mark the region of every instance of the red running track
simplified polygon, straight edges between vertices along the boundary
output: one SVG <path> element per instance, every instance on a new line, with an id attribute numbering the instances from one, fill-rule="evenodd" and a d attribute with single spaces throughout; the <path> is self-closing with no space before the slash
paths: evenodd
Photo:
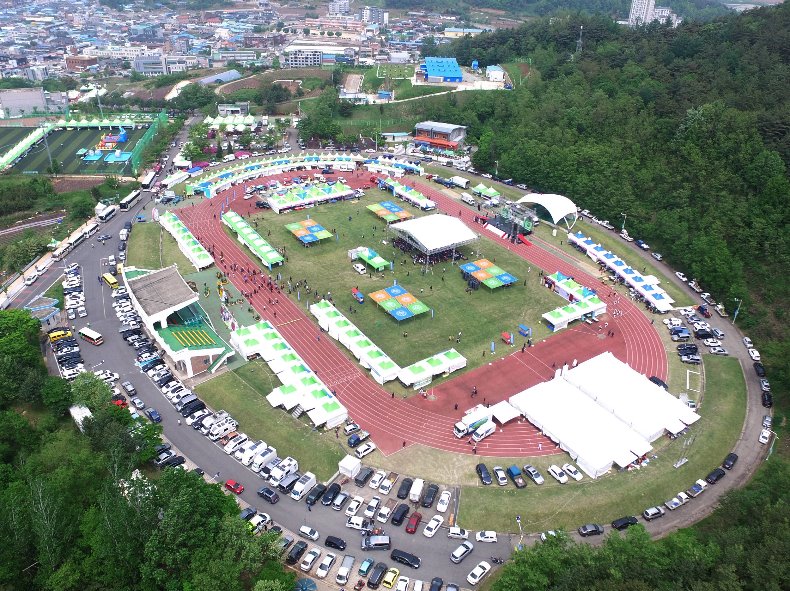
<path id="1" fill-rule="evenodd" d="M 232 209 L 245 216 L 260 212 L 254 208 L 254 200 L 242 200 L 243 186 L 239 185 L 216 197 L 179 210 L 179 216 L 201 242 L 213 251 L 218 267 L 227 273 L 234 286 L 242 292 L 252 292 L 248 299 L 261 317 L 273 323 L 288 342 L 305 360 L 330 389 L 334 390 L 353 418 L 368 431 L 383 453 L 387 455 L 412 444 L 420 444 L 450 452 L 472 454 L 471 446 L 452 435 L 452 427 L 464 409 L 484 399 L 492 404 L 552 376 L 552 364 L 571 363 L 574 358 L 580 362 L 608 349 L 642 373 L 666 377 L 666 358 L 660 339 L 642 314 L 624 297 L 615 306 L 623 315 L 608 321 L 616 337 L 603 337 L 593 328 L 583 324 L 565 331 L 521 354 L 519 349 L 512 355 L 467 373 L 436 388 L 430 400 L 416 396 L 406 400 L 392 397 L 391 393 L 370 379 L 364 370 L 345 355 L 331 338 L 322 334 L 307 313 L 288 297 L 266 287 L 265 274 L 236 240 L 226 234 L 219 219 L 220 211 L 227 197 Z M 478 455 L 500 457 L 548 455 L 556 452 L 554 444 L 527 421 L 507 424 L 503 431 L 478 444 Z M 503 244 L 539 268 L 549 273 L 560 270 L 607 297 L 610 288 L 598 286 L 595 279 L 542 248 L 511 245 Z M 454 213 L 458 205 L 454 200 L 421 183 L 413 183 L 448 213 Z M 346 173 L 347 184 L 358 189 L 369 181 L 370 173 Z M 267 220 L 258 217 L 259 230 L 264 237 Z M 256 270 L 257 275 L 245 281 L 242 270 Z M 478 398 L 470 399 L 471 385 L 478 385 Z M 461 215 L 470 225 L 474 214 L 467 210 Z M 290 175 L 279 175 L 271 178 L 282 180 Z"/>

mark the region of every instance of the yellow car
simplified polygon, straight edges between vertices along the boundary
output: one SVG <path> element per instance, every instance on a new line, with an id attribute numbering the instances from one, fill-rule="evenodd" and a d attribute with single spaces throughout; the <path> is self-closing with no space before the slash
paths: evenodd
<path id="1" fill-rule="evenodd" d="M 392 589 L 396 582 L 399 576 L 399 570 L 396 568 L 391 568 L 387 570 L 387 571 L 383 579 L 382 584 L 385 588 Z"/>

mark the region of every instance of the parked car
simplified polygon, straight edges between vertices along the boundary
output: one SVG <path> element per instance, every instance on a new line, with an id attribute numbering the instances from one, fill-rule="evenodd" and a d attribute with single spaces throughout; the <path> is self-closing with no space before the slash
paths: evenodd
<path id="1" fill-rule="evenodd" d="M 560 484 L 564 484 L 568 482 L 568 477 L 562 469 L 555 465 L 551 465 L 548 469 L 549 474 L 557 480 Z"/>
<path id="2" fill-rule="evenodd" d="M 538 470 L 534 466 L 530 465 L 525 465 L 523 468 L 524 473 L 533 480 L 536 485 L 540 485 L 545 482 L 544 478 Z"/>
<path id="3" fill-rule="evenodd" d="M 507 479 L 505 471 L 501 466 L 495 466 L 493 469 L 497 482 L 499 486 L 507 486 Z"/>
<path id="4" fill-rule="evenodd" d="M 234 480 L 227 480 L 225 483 L 225 488 L 230 491 L 238 495 L 240 495 L 244 490 L 244 486 L 236 481 Z"/>
<path id="5" fill-rule="evenodd" d="M 585 537 L 604 534 L 604 530 L 602 526 L 598 524 L 587 524 L 578 528 L 578 532 L 580 536 Z"/>
<path id="6" fill-rule="evenodd" d="M 619 531 L 626 529 L 629 527 L 638 523 L 637 518 L 633 516 L 626 516 L 615 520 L 611 524 L 613 528 Z"/>
<path id="7" fill-rule="evenodd" d="M 467 576 L 467 582 L 471 585 L 477 585 L 482 579 L 491 569 L 491 565 L 485 561 L 480 561 L 475 567 Z"/>
<path id="8" fill-rule="evenodd" d="M 472 551 L 474 549 L 474 545 L 468 541 L 463 541 L 450 555 L 450 559 L 453 563 L 458 564 L 462 562 Z"/>
<path id="9" fill-rule="evenodd" d="M 576 467 L 569 463 L 565 463 L 562 467 L 562 470 L 569 476 L 575 480 L 579 481 L 583 479 L 583 475 L 576 469 Z"/>
<path id="10" fill-rule="evenodd" d="M 419 526 L 422 518 L 421 514 L 415 511 L 409 518 L 405 529 L 406 533 L 414 534 Z"/>
<path id="11" fill-rule="evenodd" d="M 497 543 L 497 533 L 492 530 L 487 530 L 485 531 L 481 531 L 477 533 L 475 538 L 477 542 L 486 543 Z"/>
<path id="12" fill-rule="evenodd" d="M 440 515 L 435 515 L 426 525 L 423 531 L 423 535 L 429 538 L 434 536 L 444 522 L 444 517 Z"/>
<path id="13" fill-rule="evenodd" d="M 659 506 L 656 506 L 645 509 L 643 513 L 644 520 L 650 521 L 664 516 L 665 512 L 663 508 Z"/>
<path id="14" fill-rule="evenodd" d="M 489 471 L 485 464 L 481 463 L 476 465 L 476 471 L 483 485 L 488 485 L 492 484 L 492 479 Z"/>

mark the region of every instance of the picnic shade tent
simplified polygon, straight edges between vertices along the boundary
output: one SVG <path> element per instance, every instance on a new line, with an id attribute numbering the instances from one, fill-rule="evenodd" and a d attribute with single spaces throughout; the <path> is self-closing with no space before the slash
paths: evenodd
<path id="1" fill-rule="evenodd" d="M 159 217 L 159 224 L 174 237 L 181 251 L 190 262 L 198 271 L 213 264 L 214 260 L 208 251 L 197 241 L 189 230 L 173 212 L 167 211 Z"/>
<path id="2" fill-rule="evenodd" d="M 387 288 L 368 294 L 370 298 L 378 304 L 383 309 L 399 322 L 427 312 L 431 309 L 399 285 L 394 285 Z"/>
<path id="3" fill-rule="evenodd" d="M 239 242 L 248 247 L 257 258 L 271 271 L 274 266 L 283 264 L 285 258 L 276 250 L 251 227 L 247 221 L 234 211 L 230 210 L 222 214 L 222 221 L 237 234 Z"/>
<path id="4" fill-rule="evenodd" d="M 374 250 L 370 248 L 361 248 L 357 254 L 358 258 L 377 271 L 381 271 L 389 267 L 390 267 L 390 262 L 384 259 Z"/>

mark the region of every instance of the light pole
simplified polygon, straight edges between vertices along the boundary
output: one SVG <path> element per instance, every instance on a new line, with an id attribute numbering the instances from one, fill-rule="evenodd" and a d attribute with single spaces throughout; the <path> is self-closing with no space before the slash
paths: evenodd
<path id="1" fill-rule="evenodd" d="M 498 177 L 498 167 L 499 161 L 497 160 L 495 160 L 495 176 Z"/>
<path id="2" fill-rule="evenodd" d="M 623 216 L 623 221 L 621 229 L 621 232 L 625 231 L 625 225 L 627 217 L 627 214 L 621 212 L 621 216 Z"/>
<path id="3" fill-rule="evenodd" d="M 516 520 L 519 530 L 520 534 L 519 547 L 523 542 L 523 535 L 524 535 L 521 521 L 521 517 L 522 516 L 518 515 L 516 516 Z"/>
<path id="4" fill-rule="evenodd" d="M 739 303 L 738 304 L 735 311 L 733 315 L 732 325 L 735 325 L 736 320 L 741 307 L 742 301 L 742 299 L 738 298 L 734 298 L 734 300 Z"/>

